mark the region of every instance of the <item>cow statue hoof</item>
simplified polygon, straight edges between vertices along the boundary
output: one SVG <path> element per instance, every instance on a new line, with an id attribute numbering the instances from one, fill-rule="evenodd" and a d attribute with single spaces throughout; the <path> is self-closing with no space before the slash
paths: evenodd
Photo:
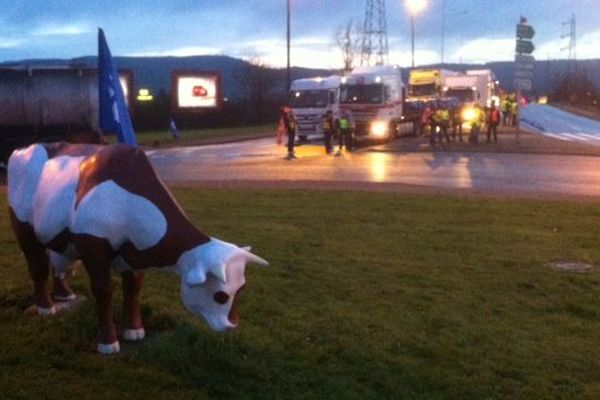
<path id="1" fill-rule="evenodd" d="M 55 315 L 57 312 L 57 310 L 55 306 L 53 304 L 50 308 L 46 308 L 38 306 L 36 306 L 37 314 L 41 316 L 48 316 Z"/>
<path id="2" fill-rule="evenodd" d="M 97 348 L 97 350 L 100 354 L 107 355 L 115 354 L 120 352 L 120 345 L 118 341 L 108 344 L 98 343 Z"/>
<path id="3" fill-rule="evenodd" d="M 124 329 L 123 332 L 123 338 L 128 341 L 134 341 L 141 340 L 145 338 L 145 330 L 144 328 L 141 328 L 137 329 Z"/>

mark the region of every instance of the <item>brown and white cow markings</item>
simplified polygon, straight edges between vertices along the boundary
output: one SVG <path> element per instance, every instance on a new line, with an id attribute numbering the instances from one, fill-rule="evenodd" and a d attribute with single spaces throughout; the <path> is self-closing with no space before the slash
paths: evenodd
<path id="1" fill-rule="evenodd" d="M 238 291 L 245 285 L 244 271 L 247 263 L 268 264 L 265 260 L 240 247 L 205 235 L 194 226 L 156 174 L 143 151 L 124 145 L 78 145 L 60 143 L 45 145 L 35 145 L 13 152 L 8 165 L 9 215 L 20 246 L 25 256 L 34 285 L 34 302 L 40 315 L 56 313 L 47 283 L 49 272 L 47 248 L 52 259 L 66 267 L 69 260 L 81 258 L 90 276 L 91 287 L 96 299 L 99 320 L 98 351 L 107 355 L 120 349 L 113 317 L 111 264 L 122 272 L 124 295 L 124 321 L 123 338 L 137 341 L 145 336 L 139 304 L 139 297 L 142 281 L 141 269 L 171 266 L 180 276 L 181 295 L 184 305 L 195 314 L 204 318 L 212 329 L 220 331 L 236 327 L 238 319 L 235 309 Z M 59 291 L 66 294 L 70 291 L 63 281 L 55 281 L 55 292 L 57 283 L 62 286 Z"/>
<path id="2" fill-rule="evenodd" d="M 81 164 L 79 181 L 76 191 L 76 208 L 85 196 L 95 187 L 103 182 L 111 180 L 127 191 L 145 198 L 155 205 L 163 214 L 167 222 L 167 231 L 163 238 L 153 247 L 143 250 L 136 249 L 134 245 L 130 242 L 125 243 L 121 249 L 113 249 L 120 253 L 128 264 L 134 269 L 168 266 L 174 265 L 180 255 L 184 252 L 209 241 L 209 237 L 199 231 L 191 222 L 173 198 L 155 172 L 143 151 L 139 149 L 123 145 L 102 147 L 98 152 L 85 159 Z"/>

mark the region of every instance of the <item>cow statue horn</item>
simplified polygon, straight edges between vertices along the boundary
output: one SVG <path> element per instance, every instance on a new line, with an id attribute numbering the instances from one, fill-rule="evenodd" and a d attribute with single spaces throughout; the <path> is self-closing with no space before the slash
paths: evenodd
<path id="1" fill-rule="evenodd" d="M 252 263 L 254 263 L 263 266 L 267 266 L 270 264 L 266 260 L 254 254 L 249 251 L 244 249 L 247 262 Z"/>

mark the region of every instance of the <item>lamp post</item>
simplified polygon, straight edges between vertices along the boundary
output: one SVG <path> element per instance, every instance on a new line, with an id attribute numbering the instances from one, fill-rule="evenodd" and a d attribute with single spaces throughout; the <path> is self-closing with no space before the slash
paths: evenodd
<path id="1" fill-rule="evenodd" d="M 287 0 L 287 73 L 286 78 L 287 76 L 286 85 L 286 94 L 289 92 L 291 83 L 291 79 L 290 58 L 290 38 L 291 34 L 290 23 L 290 0 Z"/>
<path id="2" fill-rule="evenodd" d="M 413 70 L 415 66 L 415 16 L 419 13 L 425 8 L 427 4 L 427 0 L 406 0 L 406 6 L 408 10 L 411 17 L 411 43 L 412 65 Z"/>
<path id="3" fill-rule="evenodd" d="M 469 14 L 467 11 L 459 11 L 448 14 L 446 13 L 445 0 L 442 0 L 442 11 L 441 34 L 441 65 L 445 64 L 444 63 L 445 47 L 445 21 L 447 17 Z M 462 41 L 462 28 L 461 30 L 461 43 Z M 462 42 L 461 45 L 462 48 Z"/>

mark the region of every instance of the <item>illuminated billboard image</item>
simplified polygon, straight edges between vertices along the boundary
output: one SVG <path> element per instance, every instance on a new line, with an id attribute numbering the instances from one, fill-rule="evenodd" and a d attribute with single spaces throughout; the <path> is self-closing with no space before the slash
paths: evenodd
<path id="1" fill-rule="evenodd" d="M 221 106 L 221 83 L 220 74 L 216 72 L 196 71 L 175 71 L 172 75 L 172 87 L 173 99 L 172 106 L 175 112 L 199 112 L 219 109 Z"/>

